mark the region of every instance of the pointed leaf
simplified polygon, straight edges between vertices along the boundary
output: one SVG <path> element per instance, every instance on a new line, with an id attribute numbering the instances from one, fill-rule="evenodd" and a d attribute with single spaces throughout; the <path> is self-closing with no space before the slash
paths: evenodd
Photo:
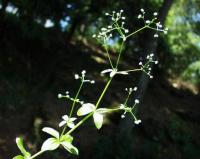
<path id="1" fill-rule="evenodd" d="M 19 137 L 16 138 L 16 143 L 22 154 L 26 157 L 27 157 L 31 156 L 29 152 L 28 153 L 24 147 L 23 143 L 23 139 Z"/>
<path id="2" fill-rule="evenodd" d="M 100 129 L 102 127 L 103 121 L 103 115 L 101 113 L 95 112 L 93 115 L 94 122 L 96 127 L 98 128 L 96 129 Z"/>
<path id="3" fill-rule="evenodd" d="M 23 159 L 25 158 L 21 155 L 16 155 L 18 156 L 13 157 L 13 159 Z"/>
<path id="4" fill-rule="evenodd" d="M 59 132 L 54 129 L 49 127 L 46 127 L 41 130 L 53 136 L 58 139 L 59 137 Z"/>
<path id="5" fill-rule="evenodd" d="M 73 127 L 74 129 L 75 124 L 74 123 L 69 121 L 68 123 L 67 121 L 67 126 L 72 129 Z"/>
<path id="6" fill-rule="evenodd" d="M 61 127 L 67 123 L 64 119 L 63 122 L 62 120 L 59 124 L 59 127 Z"/>
<path id="7" fill-rule="evenodd" d="M 78 155 L 79 153 L 78 149 L 71 144 L 72 143 L 66 142 L 61 142 L 61 144 L 66 150 L 75 155 Z"/>
<path id="8" fill-rule="evenodd" d="M 100 73 L 102 74 L 109 73 L 107 72 L 112 72 L 114 70 L 110 69 L 105 69 L 107 70 L 104 70 Z"/>
<path id="9" fill-rule="evenodd" d="M 63 141 L 67 142 L 72 143 L 73 139 L 74 138 L 70 135 L 66 134 L 64 135 L 62 135 L 60 139 L 60 142 L 65 142 Z"/>
<path id="10" fill-rule="evenodd" d="M 48 138 L 50 139 L 45 140 L 41 148 L 42 151 L 48 151 L 49 150 L 50 151 L 54 150 L 58 148 L 60 144 L 58 140 L 59 139 L 53 138 Z"/>
<path id="11" fill-rule="evenodd" d="M 104 108 L 100 108 L 96 110 L 96 112 L 101 113 L 106 113 L 110 111 L 110 109 Z"/>
<path id="12" fill-rule="evenodd" d="M 94 104 L 89 103 L 83 104 L 81 108 L 80 107 L 77 113 L 78 116 L 82 116 L 90 113 L 94 111 L 95 109 L 95 108 Z"/>

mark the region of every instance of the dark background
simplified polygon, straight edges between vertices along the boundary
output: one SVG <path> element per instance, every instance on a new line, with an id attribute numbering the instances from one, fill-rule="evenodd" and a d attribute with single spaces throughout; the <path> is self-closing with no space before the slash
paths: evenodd
<path id="1" fill-rule="evenodd" d="M 142 124 L 136 126 L 128 115 L 126 119 L 120 119 L 120 113 L 109 115 L 102 129 L 97 132 L 91 120 L 84 124 L 74 133 L 75 139 L 74 144 L 80 149 L 80 157 L 75 157 L 60 149 L 54 152 L 46 153 L 38 158 L 63 158 L 121 159 L 200 159 L 200 98 L 199 94 L 200 78 L 200 39 L 199 35 L 200 19 L 200 0 L 194 0 L 66 0 L 0 0 L 0 159 L 9 159 L 19 153 L 15 141 L 16 136 L 22 136 L 28 149 L 33 153 L 39 150 L 43 140 L 47 138 L 41 131 L 41 127 L 48 126 L 57 128 L 62 116 L 69 110 L 70 102 L 57 99 L 57 93 L 63 93 L 68 89 L 73 96 L 78 86 L 78 82 L 74 80 L 74 74 L 86 69 L 90 79 L 96 79 L 95 86 L 84 86 L 80 98 L 90 102 L 95 102 L 105 84 L 105 78 L 99 76 L 99 72 L 108 67 L 103 48 L 91 37 L 97 30 L 111 22 L 103 15 L 108 12 L 124 10 L 126 18 L 126 27 L 134 31 L 142 26 L 137 17 L 141 8 L 145 9 L 147 18 L 152 16 L 153 12 L 158 12 L 160 22 L 169 28 L 169 34 L 160 36 L 156 39 L 152 37 L 154 33 L 150 30 L 146 30 L 129 39 L 126 46 L 121 66 L 125 68 L 136 68 L 139 61 L 149 53 L 154 52 L 160 64 L 153 68 L 154 79 L 150 80 L 143 73 L 137 73 L 128 77 L 117 77 L 109 89 L 101 106 L 105 107 L 116 106 L 125 99 L 124 87 L 139 86 L 139 91 L 134 95 L 142 99 L 137 111 L 137 116 L 142 120 Z M 118 45 L 117 42 L 112 51 L 113 58 L 116 57 L 116 49 Z"/>

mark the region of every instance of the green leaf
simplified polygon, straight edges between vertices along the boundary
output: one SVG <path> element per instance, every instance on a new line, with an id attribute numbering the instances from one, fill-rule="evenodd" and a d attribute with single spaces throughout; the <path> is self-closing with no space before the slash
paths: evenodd
<path id="1" fill-rule="evenodd" d="M 94 104 L 88 103 L 84 104 L 83 104 L 81 108 L 79 108 L 78 112 L 77 110 L 77 115 L 80 116 L 82 116 L 90 113 L 94 111 L 95 109 L 95 108 Z"/>
<path id="2" fill-rule="evenodd" d="M 103 115 L 101 113 L 95 112 L 93 115 L 94 122 L 96 127 L 98 128 L 96 129 L 100 129 L 102 127 L 103 121 Z"/>
<path id="3" fill-rule="evenodd" d="M 44 142 L 41 148 L 42 151 L 49 151 L 47 150 L 51 151 L 57 149 L 59 147 L 60 143 L 58 140 L 59 139 L 54 138 L 50 138 L 45 141 Z"/>
<path id="4" fill-rule="evenodd" d="M 67 142 L 72 143 L 73 139 L 74 138 L 70 135 L 66 134 L 64 136 L 63 134 L 60 138 L 60 142 L 65 142 L 63 141 Z"/>
<path id="5" fill-rule="evenodd" d="M 16 138 L 16 143 L 19 149 L 24 156 L 25 157 L 30 157 L 31 155 L 29 152 L 28 153 L 24 147 L 23 143 L 23 139 L 19 137 Z"/>
<path id="6" fill-rule="evenodd" d="M 13 157 L 13 159 L 23 159 L 25 158 L 21 155 L 16 155 L 18 156 Z"/>
<path id="7" fill-rule="evenodd" d="M 53 136 L 58 139 L 59 139 L 59 132 L 54 129 L 49 127 L 46 127 L 41 130 Z"/>
<path id="8" fill-rule="evenodd" d="M 70 143 L 66 141 L 62 142 L 61 143 L 61 144 L 66 150 L 75 155 L 78 155 L 79 153 L 78 149 L 75 147 Z"/>
<path id="9" fill-rule="evenodd" d="M 104 108 L 100 108 L 96 110 L 96 112 L 101 113 L 105 113 L 110 112 L 110 109 Z"/>

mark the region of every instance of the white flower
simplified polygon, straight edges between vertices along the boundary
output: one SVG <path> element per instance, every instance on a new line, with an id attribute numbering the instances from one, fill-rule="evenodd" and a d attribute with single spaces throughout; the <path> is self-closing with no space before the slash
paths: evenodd
<path id="1" fill-rule="evenodd" d="M 58 98 L 62 98 L 62 94 L 58 94 Z"/>
<path id="2" fill-rule="evenodd" d="M 125 33 L 128 33 L 130 31 L 127 29 L 125 29 Z"/>
<path id="3" fill-rule="evenodd" d="M 155 11 L 153 15 L 156 16 L 159 14 L 156 12 Z"/>
<path id="4" fill-rule="evenodd" d="M 136 87 L 135 86 L 133 90 L 136 91 L 137 91 L 138 88 Z"/>
<path id="5" fill-rule="evenodd" d="M 139 62 L 139 65 L 142 65 L 142 62 Z"/>
<path id="6" fill-rule="evenodd" d="M 63 122 L 62 120 L 59 124 L 59 127 L 61 127 L 66 124 L 68 124 L 66 125 L 70 128 L 73 128 L 75 126 L 74 121 L 78 118 L 70 118 L 66 115 L 64 115 L 63 117 L 62 115 Z"/>
<path id="7" fill-rule="evenodd" d="M 139 10 L 144 13 L 144 9 L 142 8 Z"/>
<path id="8" fill-rule="evenodd" d="M 155 61 L 155 64 L 158 64 L 158 61 Z"/>
<path id="9" fill-rule="evenodd" d="M 137 99 L 135 99 L 135 103 L 138 104 L 139 104 L 139 100 Z"/>
<path id="10" fill-rule="evenodd" d="M 75 79 L 79 79 L 79 75 L 77 74 L 74 75 Z"/>
<path id="11" fill-rule="evenodd" d="M 106 16 L 110 15 L 108 14 L 110 13 L 105 13 Z"/>
<path id="12" fill-rule="evenodd" d="M 158 36 L 158 34 L 154 34 L 154 37 L 157 38 Z"/>
<path id="13" fill-rule="evenodd" d="M 112 77 L 116 74 L 128 75 L 127 74 L 129 73 L 126 71 L 118 71 L 115 69 L 105 69 L 107 70 L 103 70 L 101 73 L 101 74 L 110 73 L 110 77 Z"/>
<path id="14" fill-rule="evenodd" d="M 149 24 L 150 22 L 150 20 L 146 20 L 145 23 Z"/>
<path id="15" fill-rule="evenodd" d="M 142 18 L 142 15 L 140 13 L 138 16 L 138 19 Z"/>
<path id="16" fill-rule="evenodd" d="M 138 125 L 139 124 L 141 123 L 141 120 L 135 120 L 134 123 Z"/>

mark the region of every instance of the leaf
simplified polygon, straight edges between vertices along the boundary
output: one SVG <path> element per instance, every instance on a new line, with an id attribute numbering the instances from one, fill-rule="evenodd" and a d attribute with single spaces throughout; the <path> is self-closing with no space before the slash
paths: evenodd
<path id="1" fill-rule="evenodd" d="M 64 119 L 63 122 L 62 120 L 59 124 L 59 127 L 61 127 L 67 123 Z"/>
<path id="2" fill-rule="evenodd" d="M 100 108 L 96 110 L 96 112 L 101 113 L 105 113 L 110 112 L 110 109 L 104 108 Z"/>
<path id="3" fill-rule="evenodd" d="M 78 112 L 77 110 L 77 115 L 80 116 L 82 116 L 90 113 L 94 111 L 95 109 L 95 108 L 94 104 L 88 103 L 84 104 L 83 104 L 81 108 L 79 108 Z"/>
<path id="4" fill-rule="evenodd" d="M 96 129 L 100 129 L 102 127 L 103 121 L 103 115 L 101 113 L 95 112 L 93 115 L 94 122 L 96 127 L 98 128 Z"/>
<path id="5" fill-rule="evenodd" d="M 107 72 L 112 72 L 114 70 L 110 69 L 105 69 L 107 70 L 104 70 L 100 73 L 102 74 L 109 73 Z"/>
<path id="6" fill-rule="evenodd" d="M 28 153 L 24 147 L 23 143 L 23 139 L 19 137 L 16 138 L 16 143 L 18 147 L 22 154 L 26 157 L 30 157 L 31 155 L 29 152 Z"/>
<path id="7" fill-rule="evenodd" d="M 70 143 L 66 141 L 65 142 L 61 142 L 61 144 L 66 150 L 75 155 L 78 155 L 79 153 L 78 149 L 75 147 Z"/>
<path id="8" fill-rule="evenodd" d="M 72 143 L 73 139 L 74 138 L 70 135 L 66 134 L 64 135 L 62 135 L 60 139 L 60 142 L 65 142 L 63 141 L 67 142 Z"/>
<path id="9" fill-rule="evenodd" d="M 59 137 L 59 132 L 54 129 L 49 127 L 46 127 L 41 130 L 53 136 L 58 139 Z"/>
<path id="10" fill-rule="evenodd" d="M 23 159 L 25 158 L 21 155 L 16 155 L 18 156 L 13 157 L 13 159 Z"/>
<path id="11" fill-rule="evenodd" d="M 54 138 L 50 138 L 46 140 L 45 140 L 41 148 L 42 151 L 49 151 L 47 150 L 51 151 L 57 149 L 59 147 L 60 143 L 58 140 L 59 139 Z"/>

